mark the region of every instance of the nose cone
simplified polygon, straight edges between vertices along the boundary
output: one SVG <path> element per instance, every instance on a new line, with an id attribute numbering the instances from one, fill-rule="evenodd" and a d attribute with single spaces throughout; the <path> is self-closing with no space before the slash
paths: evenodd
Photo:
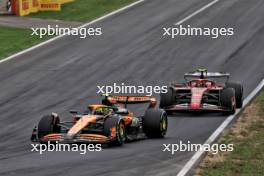
<path id="1" fill-rule="evenodd" d="M 204 93 L 207 89 L 208 88 L 193 88 L 192 91 L 192 96 L 191 101 L 190 108 L 196 110 L 200 108 L 201 108 L 201 104 L 203 95 Z"/>
<path id="2" fill-rule="evenodd" d="M 192 103 L 191 105 L 191 109 L 200 109 L 201 105 L 200 103 Z"/>

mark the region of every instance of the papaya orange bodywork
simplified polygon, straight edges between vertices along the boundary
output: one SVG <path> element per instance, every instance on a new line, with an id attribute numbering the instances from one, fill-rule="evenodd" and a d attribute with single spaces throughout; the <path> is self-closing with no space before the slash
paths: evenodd
<path id="1" fill-rule="evenodd" d="M 75 125 L 69 130 L 67 134 L 70 135 L 74 135 L 81 131 L 81 130 L 87 126 L 91 123 L 95 123 L 96 121 L 96 116 L 94 115 L 86 115 L 84 116 L 79 120 L 75 123 Z"/>

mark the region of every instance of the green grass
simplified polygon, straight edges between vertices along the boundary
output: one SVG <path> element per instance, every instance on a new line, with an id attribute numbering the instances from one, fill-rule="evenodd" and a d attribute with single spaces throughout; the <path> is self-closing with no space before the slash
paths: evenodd
<path id="1" fill-rule="evenodd" d="M 133 2 L 137 0 L 76 0 L 73 2 L 62 5 L 62 10 L 59 12 L 41 12 L 29 15 L 32 17 L 48 19 L 55 19 L 69 21 L 73 21 L 86 22 L 96 18 L 110 12 L 120 8 Z"/>
<path id="2" fill-rule="evenodd" d="M 55 19 L 73 21 L 77 21 L 84 22 L 89 21 L 122 7 L 136 1 L 137 0 L 75 0 L 74 2 L 62 5 L 62 12 L 42 12 L 29 15 L 32 17 L 50 19 Z M 45 37 L 40 39 L 36 36 L 31 36 L 31 30 L 27 29 L 23 29 L 4 27 L 0 27 L 0 60 L 15 53 L 30 47 L 39 43 L 47 39 L 49 37 Z"/>
<path id="3" fill-rule="evenodd" d="M 39 42 L 43 41 L 48 38 L 46 37 L 45 37 L 42 39 L 40 39 L 36 36 L 31 36 L 32 31 L 28 29 L 22 29 L 6 27 L 1 27 L 0 25 L 0 59 L 2 59 L 15 53 L 30 47 L 34 45 L 39 43 Z"/>
<path id="4" fill-rule="evenodd" d="M 254 103 L 256 103 L 259 108 L 258 112 L 256 113 L 260 118 L 256 121 L 252 122 L 252 123 L 248 128 L 248 133 L 245 134 L 245 138 L 240 139 L 236 139 L 236 137 L 229 134 L 225 136 L 223 141 L 227 142 L 227 141 L 234 144 L 234 151 L 226 156 L 225 156 L 223 161 L 207 164 L 202 170 L 201 175 L 208 176 L 264 176 L 264 91 L 257 99 Z"/>

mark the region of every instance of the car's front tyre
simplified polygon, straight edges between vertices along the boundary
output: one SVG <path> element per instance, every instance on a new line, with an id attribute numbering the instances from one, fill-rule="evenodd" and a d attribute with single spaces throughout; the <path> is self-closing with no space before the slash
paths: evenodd
<path id="1" fill-rule="evenodd" d="M 104 135 L 110 137 L 114 131 L 116 137 L 110 142 L 109 143 L 110 146 L 122 146 L 124 143 L 126 139 L 126 130 L 125 125 L 123 121 L 120 117 L 116 116 L 113 116 L 109 117 L 105 120 L 103 130 Z"/>
<path id="2" fill-rule="evenodd" d="M 226 88 L 221 91 L 220 99 L 221 105 L 225 108 L 226 108 L 227 111 L 226 111 L 228 115 L 233 114 L 235 113 L 236 109 L 235 91 L 233 88 Z"/>
<path id="3" fill-rule="evenodd" d="M 236 106 L 237 108 L 241 108 L 243 105 L 243 88 L 242 84 L 233 82 L 227 82 L 226 85 L 227 88 L 233 88 L 235 90 Z"/>
<path id="4" fill-rule="evenodd" d="M 60 131 L 60 126 L 59 128 L 58 123 L 60 123 L 60 121 L 59 117 L 56 117 L 52 115 L 46 115 L 42 117 L 38 124 L 37 133 L 38 138 L 41 139 L 42 137 L 52 133 L 59 133 Z"/>

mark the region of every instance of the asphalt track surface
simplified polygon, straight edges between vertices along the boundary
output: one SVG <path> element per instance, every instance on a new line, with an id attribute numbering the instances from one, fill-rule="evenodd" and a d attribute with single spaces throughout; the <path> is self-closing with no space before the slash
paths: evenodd
<path id="1" fill-rule="evenodd" d="M 100 152 L 90 152 L 84 156 L 74 152 L 37 154 L 30 152 L 31 148 L 29 139 L 33 126 L 38 122 L 42 115 L 55 111 L 60 113 L 65 119 L 69 118 L 67 111 L 71 109 L 85 109 L 87 104 L 98 102 L 96 85 L 112 84 L 112 82 L 141 85 L 161 85 L 176 80 L 181 80 L 183 73 L 198 67 L 206 67 L 212 71 L 229 71 L 232 75 L 232 80 L 240 81 L 244 83 L 246 97 L 264 77 L 264 23 L 264 2 L 260 0 L 223 0 L 194 17 L 185 23 L 193 26 L 208 27 L 235 27 L 235 35 L 231 37 L 224 37 L 217 39 L 211 39 L 207 37 L 182 37 L 175 39 L 162 38 L 162 27 L 171 26 L 211 1 L 205 0 L 148 0 L 139 5 L 92 25 L 103 28 L 104 35 L 83 40 L 75 37 L 64 37 L 44 46 L 22 55 L 12 60 L 0 64 L 0 130 L 0 176 L 25 175 L 29 176 L 34 175 L 60 175 L 119 176 L 128 175 L 165 176 L 176 175 L 193 154 L 193 152 L 179 152 L 173 155 L 161 151 L 163 143 L 176 143 L 189 140 L 193 143 L 203 143 L 210 135 L 226 118 L 217 114 L 177 114 L 169 119 L 169 129 L 167 137 L 161 140 L 145 140 L 127 144 L 120 148 L 107 148 Z"/>

